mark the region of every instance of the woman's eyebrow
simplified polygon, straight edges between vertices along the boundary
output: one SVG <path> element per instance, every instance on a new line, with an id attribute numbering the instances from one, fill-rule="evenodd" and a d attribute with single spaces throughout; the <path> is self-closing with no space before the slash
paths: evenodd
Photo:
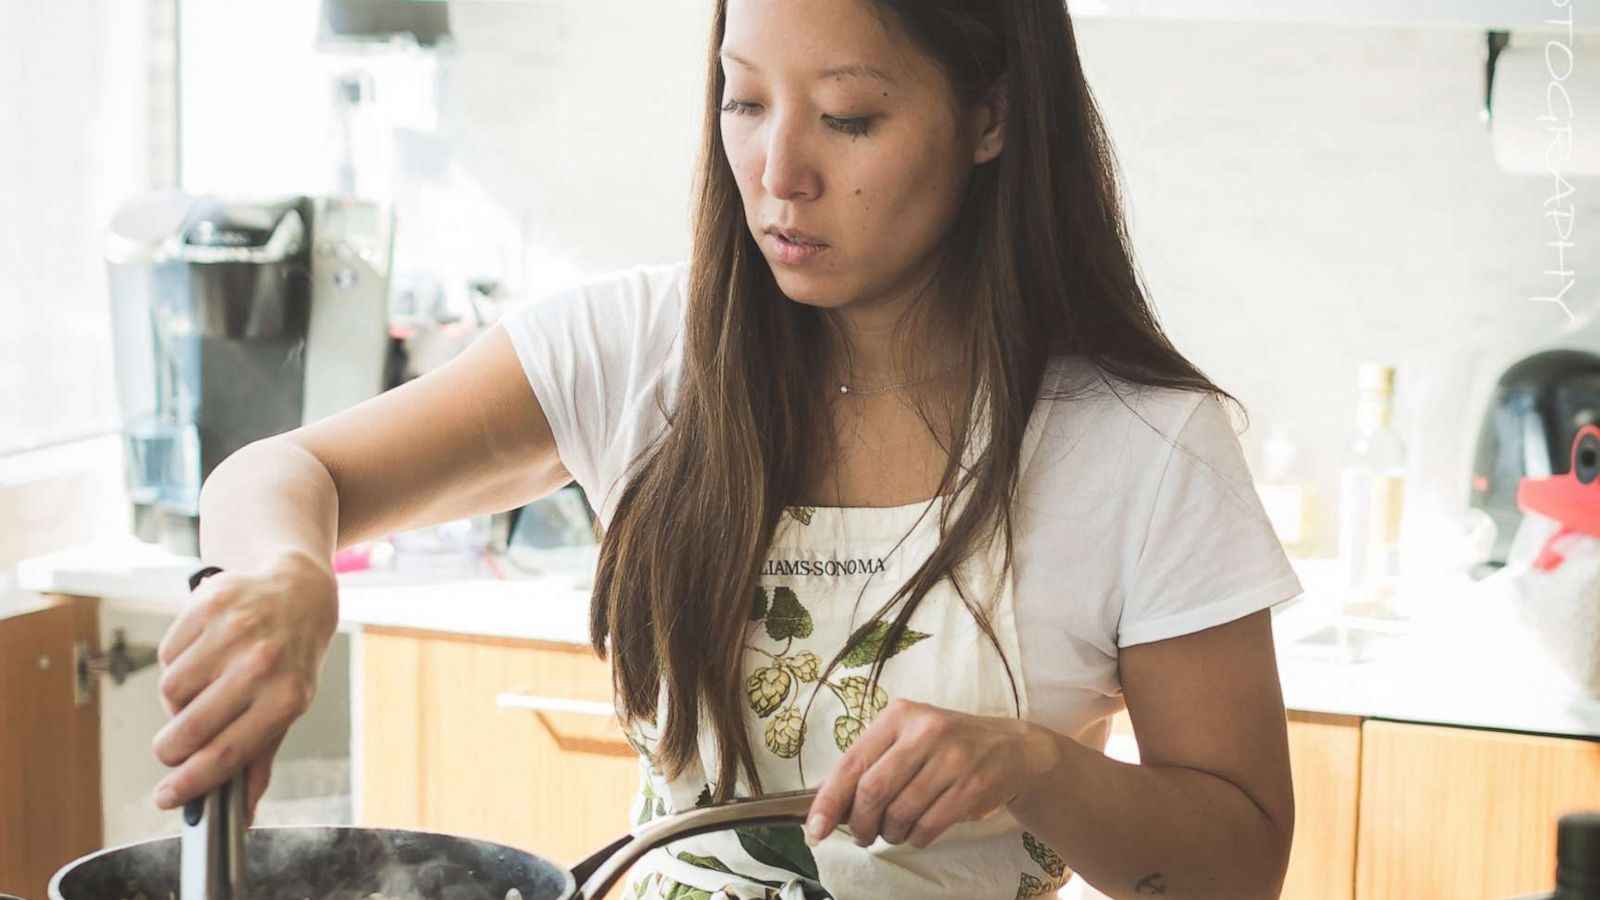
<path id="1" fill-rule="evenodd" d="M 820 80 L 832 78 L 865 78 L 879 80 L 889 84 L 895 84 L 896 80 L 892 76 L 880 69 L 861 63 L 850 63 L 827 68 L 819 72 L 816 77 Z M 730 50 L 724 48 L 719 51 L 719 55 L 725 60 L 732 61 L 749 70 L 759 71 L 759 67 L 745 58 Z"/>
<path id="2" fill-rule="evenodd" d="M 851 77 L 875 79 L 891 84 L 895 84 L 895 79 L 887 73 L 874 67 L 859 63 L 854 63 L 834 67 L 824 70 L 817 77 L 821 79 Z"/>

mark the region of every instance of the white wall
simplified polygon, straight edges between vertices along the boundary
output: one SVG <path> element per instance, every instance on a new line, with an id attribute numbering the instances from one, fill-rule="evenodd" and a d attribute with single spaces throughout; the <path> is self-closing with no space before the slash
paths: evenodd
<path id="1" fill-rule="evenodd" d="M 1443 371 L 1442 350 L 1484 334 L 1552 333 L 1566 322 L 1557 308 L 1525 299 L 1549 290 L 1549 232 L 1539 217 L 1549 188 L 1540 178 L 1499 173 L 1481 120 L 1484 34 L 1475 30 L 1084 18 L 1077 23 L 1082 56 L 1124 165 L 1130 225 L 1153 300 L 1179 346 L 1251 410 L 1251 429 L 1241 437 L 1253 462 L 1268 425 L 1289 427 L 1323 492 L 1325 552 L 1332 553 L 1335 472 L 1354 415 L 1356 364 L 1368 357 L 1399 365 L 1399 426 L 1422 429 L 1420 382 Z M 624 0 L 542 0 L 531 3 L 452 3 L 459 52 L 439 65 L 437 150 L 446 149 L 448 178 L 423 191 L 402 170 L 399 191 L 419 212 L 400 225 L 457 274 L 494 269 L 517 289 L 532 291 L 609 268 L 676 258 L 687 252 L 686 202 L 697 137 L 707 3 L 695 0 L 643 4 Z M 193 176 L 207 186 L 256 183 L 275 171 L 280 184 L 312 183 L 327 163 L 299 141 L 322 133 L 317 98 L 327 93 L 305 66 L 289 65 L 290 78 L 223 79 L 221 70 L 276 72 L 273 56 L 288 51 L 310 61 L 315 4 L 307 0 L 267 7 L 235 0 L 186 14 L 190 52 L 187 156 Z M 1431 423 L 1412 438 L 1424 466 L 1409 528 L 1436 534 L 1454 522 L 1423 522 L 1420 514 L 1449 517 L 1465 495 L 1465 456 L 1478 412 L 1463 380 L 1450 434 Z M 1586 274 L 1600 249 L 1586 223 L 1600 203 L 1592 181 L 1578 180 L 1574 309 L 1593 308 L 1596 293 Z M 501 248 L 474 256 L 459 246 L 476 241 Z M 237 116 L 225 118 L 223 88 L 236 97 Z M 278 31 L 285 44 L 238 42 Z M 268 87 L 293 101 L 268 110 Z M 219 68 L 202 79 L 208 51 Z"/>
<path id="2" fill-rule="evenodd" d="M 1466 457 L 1475 439 L 1484 372 L 1470 379 L 1472 358 L 1520 338 L 1553 339 L 1568 323 L 1558 307 L 1527 299 L 1552 293 L 1553 231 L 1541 217 L 1552 186 L 1544 178 L 1503 174 L 1495 168 L 1488 132 L 1482 122 L 1484 35 L 1472 30 L 1413 29 L 1097 20 L 1080 23 L 1081 51 L 1126 169 L 1132 230 L 1157 308 L 1178 345 L 1250 408 L 1253 426 L 1242 440 L 1253 453 L 1268 424 L 1290 427 L 1322 483 L 1330 527 L 1339 454 L 1354 419 L 1356 364 L 1367 357 L 1399 364 L 1397 421 L 1414 449 L 1412 511 L 1448 516 L 1467 492 Z M 1594 311 L 1600 251 L 1591 219 L 1600 208 L 1600 183 L 1575 178 L 1577 222 L 1567 260 L 1578 275 L 1572 304 L 1577 312 Z M 1410 547 L 1455 523 L 1415 516 L 1408 523 Z M 1600 60 L 1600 47 L 1591 36 L 1579 51 L 1580 65 Z M 1442 395 L 1419 395 L 1418 383 L 1443 373 Z M 1600 108 L 1576 113 L 1600 119 Z"/>
<path id="3" fill-rule="evenodd" d="M 670 260 L 688 253 L 687 198 L 695 151 L 709 6 L 699 0 L 451 3 L 454 52 L 410 53 L 316 48 L 318 0 L 293 0 L 268 6 L 241 0 L 209 0 L 184 6 L 182 47 L 185 55 L 185 186 L 191 190 L 263 194 L 331 189 L 334 145 L 330 82 L 339 72 L 362 67 L 376 75 L 379 114 L 401 131 L 378 176 L 401 205 L 395 265 L 458 278 L 498 277 L 514 290 L 538 291 L 579 276 L 633 264 Z"/>

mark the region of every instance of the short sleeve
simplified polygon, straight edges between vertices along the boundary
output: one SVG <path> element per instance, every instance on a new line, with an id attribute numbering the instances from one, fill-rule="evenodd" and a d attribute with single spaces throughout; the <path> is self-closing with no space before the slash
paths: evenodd
<path id="1" fill-rule="evenodd" d="M 1180 429 L 1174 446 L 1161 474 L 1144 539 L 1124 599 L 1118 626 L 1117 646 L 1122 647 L 1170 638 L 1222 624 L 1299 596 L 1303 589 L 1257 495 L 1239 442 L 1225 409 L 1213 393 L 1201 393 Z"/>
<path id="2" fill-rule="evenodd" d="M 502 320 L 532 389 L 551 428 L 562 463 L 574 477 L 605 525 L 617 501 L 616 490 L 636 454 L 642 452 L 666 421 L 666 405 L 676 384 L 687 262 L 669 265 L 638 267 L 591 280 L 515 308 Z"/>

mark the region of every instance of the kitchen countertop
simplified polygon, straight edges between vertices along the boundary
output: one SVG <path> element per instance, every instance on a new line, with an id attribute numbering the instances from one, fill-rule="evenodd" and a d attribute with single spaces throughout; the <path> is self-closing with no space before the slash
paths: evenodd
<path id="1" fill-rule="evenodd" d="M 1477 583 L 1464 576 L 1416 578 L 1401 587 L 1413 617 L 1403 634 L 1377 636 L 1363 662 L 1345 662 L 1311 657 L 1297 639 L 1330 623 L 1337 567 L 1325 560 L 1295 560 L 1306 594 L 1274 611 L 1273 621 L 1285 704 L 1291 710 L 1600 739 L 1600 700 L 1584 695 L 1518 617 L 1507 578 L 1496 575 Z M 357 572 L 340 575 L 341 630 L 382 627 L 576 644 L 588 644 L 588 604 L 595 549 L 560 551 L 534 562 L 536 571 L 505 580 L 478 573 Z M 119 609 L 176 615 L 187 600 L 186 578 L 199 562 L 130 540 L 93 545 L 29 560 L 18 566 L 17 585 L 30 591 L 96 596 Z"/>
<path id="2" fill-rule="evenodd" d="M 577 644 L 588 644 L 588 602 L 597 550 L 593 547 L 549 552 L 543 557 L 532 557 L 537 571 L 517 571 L 513 578 L 499 579 L 477 563 L 435 565 L 428 571 L 369 570 L 339 574 L 340 630 L 352 632 L 375 626 Z M 187 577 L 202 565 L 197 559 L 174 555 L 158 547 L 131 539 L 97 543 L 23 561 L 16 570 L 17 586 L 28 591 L 96 597 L 120 610 L 177 616 L 188 600 Z"/>

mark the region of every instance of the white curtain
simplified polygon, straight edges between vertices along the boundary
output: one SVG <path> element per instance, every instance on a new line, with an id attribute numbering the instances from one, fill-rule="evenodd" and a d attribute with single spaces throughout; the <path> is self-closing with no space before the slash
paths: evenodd
<path id="1" fill-rule="evenodd" d="M 173 177 L 172 0 L 0 0 L 0 457 L 115 429 L 118 425 L 112 378 L 108 302 L 103 262 L 104 231 L 116 206 L 130 194 L 171 183 Z"/>
<path id="2" fill-rule="evenodd" d="M 105 230 L 116 207 L 129 195 L 175 183 L 173 0 L 0 0 L 0 584 L 19 559 L 125 533 L 128 508 L 122 485 L 119 422 L 113 378 L 109 306 L 103 260 Z"/>

